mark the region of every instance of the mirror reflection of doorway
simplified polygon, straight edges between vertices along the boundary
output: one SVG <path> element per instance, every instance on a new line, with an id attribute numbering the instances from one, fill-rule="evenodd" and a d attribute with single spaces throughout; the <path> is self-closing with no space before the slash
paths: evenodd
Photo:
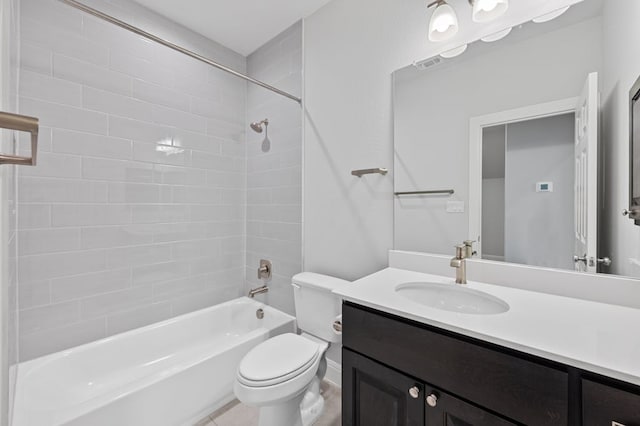
<path id="1" fill-rule="evenodd" d="M 545 267 L 573 269 L 574 235 L 574 162 L 575 114 L 570 113 L 483 128 L 482 139 L 482 258 Z"/>

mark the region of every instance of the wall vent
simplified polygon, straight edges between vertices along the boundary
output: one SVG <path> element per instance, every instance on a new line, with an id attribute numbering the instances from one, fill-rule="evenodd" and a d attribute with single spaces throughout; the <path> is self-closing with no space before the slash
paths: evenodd
<path id="1" fill-rule="evenodd" d="M 416 68 L 420 70 L 424 70 L 430 67 L 440 64 L 443 60 L 441 57 L 437 56 L 418 62 L 414 62 L 414 64 L 413 64 Z"/>

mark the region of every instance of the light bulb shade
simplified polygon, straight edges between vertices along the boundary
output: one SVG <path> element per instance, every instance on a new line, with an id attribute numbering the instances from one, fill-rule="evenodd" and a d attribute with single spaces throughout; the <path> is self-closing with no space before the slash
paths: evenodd
<path id="1" fill-rule="evenodd" d="M 473 3 L 472 18 L 474 22 L 482 23 L 496 19 L 505 13 L 509 6 L 508 0 L 474 0 Z"/>
<path id="2" fill-rule="evenodd" d="M 492 42 L 500 40 L 508 35 L 512 30 L 512 28 L 511 27 L 506 29 L 489 35 L 482 38 L 480 39 L 484 42 Z"/>
<path id="3" fill-rule="evenodd" d="M 556 18 L 565 13 L 570 7 L 571 6 L 568 6 L 561 8 L 549 13 L 538 17 L 531 20 L 535 23 L 542 23 L 547 22 Z"/>
<path id="4" fill-rule="evenodd" d="M 460 55 L 466 51 L 468 46 L 469 45 L 465 44 L 463 45 L 446 51 L 441 53 L 440 56 L 443 58 L 448 59 L 453 58 Z"/>
<path id="5" fill-rule="evenodd" d="M 431 17 L 429 25 L 429 40 L 431 41 L 438 42 L 447 40 L 454 36 L 458 31 L 459 26 L 457 16 L 453 8 L 445 2 L 442 2 L 438 4 Z"/>

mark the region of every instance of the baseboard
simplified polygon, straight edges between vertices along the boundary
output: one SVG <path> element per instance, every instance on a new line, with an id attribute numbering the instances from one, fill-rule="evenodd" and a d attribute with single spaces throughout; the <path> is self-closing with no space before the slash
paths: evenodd
<path id="1" fill-rule="evenodd" d="M 327 359 L 327 371 L 324 379 L 341 388 L 341 384 L 342 368 L 340 364 L 330 359 Z"/>
<path id="2" fill-rule="evenodd" d="M 228 405 L 237 404 L 238 402 L 233 392 L 230 393 L 212 405 L 204 409 L 194 416 L 187 422 L 181 424 L 181 426 L 187 426 L 203 424 L 210 424 L 205 421 L 211 417 L 212 419 L 214 415 L 218 416 L 221 412 L 226 411 Z"/>

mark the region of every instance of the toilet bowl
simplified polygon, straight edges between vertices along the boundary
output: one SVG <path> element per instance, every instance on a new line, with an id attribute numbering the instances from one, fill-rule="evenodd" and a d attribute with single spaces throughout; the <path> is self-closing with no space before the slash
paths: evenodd
<path id="1" fill-rule="evenodd" d="M 259 426 L 310 426 L 320 415 L 324 407 L 324 400 L 320 392 L 320 384 L 326 372 L 326 361 L 325 354 L 331 342 L 340 342 L 340 335 L 332 329 L 333 322 L 340 313 L 340 301 L 330 292 L 338 286 L 344 285 L 347 281 L 312 273 L 303 273 L 295 276 L 292 281 L 298 325 L 303 332 L 301 335 L 288 333 L 273 337 L 255 347 L 246 354 L 238 367 L 234 389 L 236 397 L 243 403 L 260 408 L 259 415 Z"/>
<path id="2" fill-rule="evenodd" d="M 324 357 L 328 344 L 308 336 L 287 333 L 270 339 L 250 351 L 243 359 L 239 367 L 234 390 L 237 398 L 245 404 L 262 408 L 260 415 L 260 426 L 281 425 L 301 425 L 311 424 L 321 413 L 324 402 L 319 392 L 319 384 L 322 378 L 318 376 L 319 371 L 324 375 L 325 368 L 320 369 L 320 365 L 327 365 Z M 306 394 L 312 384 L 317 381 L 318 390 L 311 395 Z M 306 404 L 300 406 L 304 399 Z"/>

